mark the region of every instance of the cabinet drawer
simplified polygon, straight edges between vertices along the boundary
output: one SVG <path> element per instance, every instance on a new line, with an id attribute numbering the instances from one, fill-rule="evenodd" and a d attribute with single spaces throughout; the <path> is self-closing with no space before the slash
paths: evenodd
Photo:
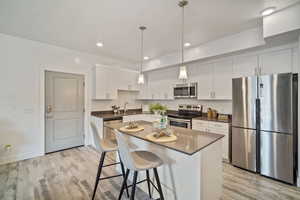
<path id="1" fill-rule="evenodd" d="M 208 125 L 209 129 L 220 130 L 222 130 L 228 132 L 229 128 L 229 124 L 228 123 L 216 122 L 209 122 Z"/>
<path id="2" fill-rule="evenodd" d="M 208 124 L 208 122 L 207 121 L 199 120 L 192 120 L 192 129 L 196 130 L 201 131 L 207 132 Z"/>
<path id="3" fill-rule="evenodd" d="M 208 121 L 200 120 L 192 120 L 193 126 L 194 124 L 198 126 L 203 126 L 208 127 Z"/>

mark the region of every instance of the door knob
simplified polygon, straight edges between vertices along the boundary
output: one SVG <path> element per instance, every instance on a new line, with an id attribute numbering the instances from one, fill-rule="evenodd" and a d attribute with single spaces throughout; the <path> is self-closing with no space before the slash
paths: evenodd
<path id="1" fill-rule="evenodd" d="M 47 113 L 51 113 L 52 111 L 52 106 L 50 105 L 48 105 L 46 111 Z"/>

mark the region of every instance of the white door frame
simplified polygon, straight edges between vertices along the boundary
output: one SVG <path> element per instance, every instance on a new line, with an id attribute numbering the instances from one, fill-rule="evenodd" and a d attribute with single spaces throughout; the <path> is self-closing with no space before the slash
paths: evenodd
<path id="1" fill-rule="evenodd" d="M 42 67 L 40 70 L 40 76 L 39 74 L 40 80 L 39 82 L 40 90 L 40 131 L 42 135 L 42 139 L 41 143 L 42 149 L 42 154 L 45 155 L 45 102 L 45 77 L 46 71 L 59 72 L 64 73 L 68 73 L 82 75 L 84 76 L 85 87 L 84 88 L 84 107 L 85 111 L 84 116 L 84 137 L 85 135 L 84 144 L 85 146 L 88 145 L 89 120 L 90 120 L 89 114 L 90 112 L 90 102 L 91 100 L 89 94 L 89 74 L 88 70 L 79 69 L 80 67 L 73 68 L 71 67 L 65 68 L 67 67 L 52 66 L 48 66 L 46 67 Z"/>

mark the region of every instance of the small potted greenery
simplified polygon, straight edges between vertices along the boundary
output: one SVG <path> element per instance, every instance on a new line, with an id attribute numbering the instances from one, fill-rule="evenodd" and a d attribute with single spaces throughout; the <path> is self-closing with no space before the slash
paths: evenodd
<path id="1" fill-rule="evenodd" d="M 166 110 L 167 112 L 167 107 L 162 105 L 159 103 L 153 103 L 155 104 L 150 104 L 149 108 L 150 112 L 156 114 L 161 114 L 159 115 L 165 114 Z"/>

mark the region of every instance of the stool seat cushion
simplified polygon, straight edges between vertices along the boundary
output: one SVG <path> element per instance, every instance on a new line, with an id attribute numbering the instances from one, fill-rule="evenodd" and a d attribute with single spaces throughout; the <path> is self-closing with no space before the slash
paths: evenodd
<path id="1" fill-rule="evenodd" d="M 163 162 L 158 156 L 153 153 L 146 151 L 133 151 L 131 153 L 134 163 L 136 169 L 133 169 L 138 171 L 151 169 L 156 168 L 162 165 L 163 163 Z"/>
<path id="2" fill-rule="evenodd" d="M 118 147 L 116 141 L 112 140 L 104 139 L 100 139 L 100 143 L 101 149 L 103 152 L 110 152 L 117 151 L 118 149 Z"/>

